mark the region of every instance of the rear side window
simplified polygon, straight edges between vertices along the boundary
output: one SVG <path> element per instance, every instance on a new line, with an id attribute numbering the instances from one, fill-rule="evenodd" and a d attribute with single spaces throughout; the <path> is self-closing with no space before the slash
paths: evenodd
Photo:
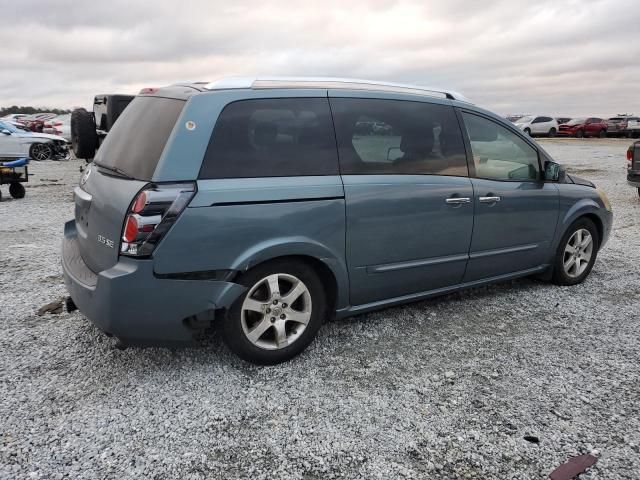
<path id="1" fill-rule="evenodd" d="M 420 102 L 374 99 L 332 98 L 331 103 L 336 129 L 341 170 L 342 174 L 421 174 L 463 176 L 468 176 L 468 172 L 462 135 L 454 110 L 449 106 Z"/>
<path id="2" fill-rule="evenodd" d="M 155 97 L 136 97 L 123 112 L 111 129 L 99 149 L 95 158 L 95 162 L 109 167 L 114 167 L 137 179 L 150 180 L 152 177 L 170 134 L 185 104 L 183 100 Z"/>
<path id="3" fill-rule="evenodd" d="M 217 120 L 211 140 L 206 153 L 200 175 L 204 179 L 328 175 L 338 175 L 338 164 L 335 139 L 328 100 L 324 98 L 286 98 L 282 99 L 257 99 L 237 101 L 226 106 Z"/>

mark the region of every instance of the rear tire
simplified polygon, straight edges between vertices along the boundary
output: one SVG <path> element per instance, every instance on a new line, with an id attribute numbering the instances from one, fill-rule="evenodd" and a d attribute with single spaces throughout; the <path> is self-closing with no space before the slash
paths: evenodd
<path id="1" fill-rule="evenodd" d="M 639 197 L 640 197 L 640 187 L 637 188 L 639 189 L 637 189 Z"/>
<path id="2" fill-rule="evenodd" d="M 247 287 L 247 291 L 238 298 L 227 312 L 221 326 L 221 335 L 227 346 L 242 359 L 255 364 L 270 365 L 287 361 L 300 353 L 312 342 L 325 319 L 327 302 L 324 285 L 312 267 L 305 263 L 291 260 L 274 260 L 258 266 L 242 275 L 237 282 Z"/>
<path id="3" fill-rule="evenodd" d="M 606 129 L 605 131 L 604 129 L 599 132 L 599 138 L 606 138 L 607 134 L 606 133 Z"/>
<path id="4" fill-rule="evenodd" d="M 71 115 L 71 139 L 73 151 L 76 158 L 86 159 L 90 159 L 94 158 L 96 150 L 98 146 L 98 139 L 96 129 L 95 120 L 92 113 L 83 108 L 79 108 L 74 110 Z"/>
<path id="5" fill-rule="evenodd" d="M 9 186 L 9 192 L 11 196 L 15 199 L 21 199 L 25 197 L 25 193 L 26 193 L 25 189 L 23 185 L 19 183 L 11 183 Z"/>
<path id="6" fill-rule="evenodd" d="M 584 137 L 584 133 L 583 130 L 578 130 L 575 135 L 578 138 L 582 138 Z"/>
<path id="7" fill-rule="evenodd" d="M 554 284 L 567 286 L 579 284 L 584 281 L 591 271 L 596 260 L 600 241 L 598 231 L 593 222 L 587 218 L 584 217 L 577 220 L 567 229 L 560 242 L 554 260 L 552 280 Z"/>
<path id="8" fill-rule="evenodd" d="M 552 138 L 556 136 L 556 132 L 557 133 L 555 128 L 551 128 L 548 133 L 548 136 Z"/>
<path id="9" fill-rule="evenodd" d="M 532 136 L 531 131 L 529 128 L 526 128 L 524 131 L 524 133 L 530 137 Z"/>

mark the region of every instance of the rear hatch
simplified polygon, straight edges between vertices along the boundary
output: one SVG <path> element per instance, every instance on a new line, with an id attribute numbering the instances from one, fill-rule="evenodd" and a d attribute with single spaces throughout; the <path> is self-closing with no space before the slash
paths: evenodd
<path id="1" fill-rule="evenodd" d="M 127 107 L 113 127 L 100 147 L 93 163 L 86 171 L 75 191 L 75 216 L 80 253 L 85 263 L 93 272 L 98 273 L 115 265 L 118 261 L 120 242 L 126 214 L 136 194 L 148 184 L 152 177 L 168 139 L 185 104 L 185 100 L 152 96 L 138 96 Z"/>

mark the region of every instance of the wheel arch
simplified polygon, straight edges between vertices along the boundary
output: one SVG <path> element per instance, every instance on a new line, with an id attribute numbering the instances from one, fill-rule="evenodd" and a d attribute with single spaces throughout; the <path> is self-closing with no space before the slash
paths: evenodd
<path id="1" fill-rule="evenodd" d="M 571 207 L 565 214 L 561 221 L 561 228 L 559 229 L 555 244 L 554 251 L 567 230 L 575 221 L 581 218 L 586 218 L 593 222 L 597 230 L 599 238 L 599 248 L 604 237 L 604 222 L 598 214 L 600 207 L 593 199 L 583 199 Z"/>
<path id="2" fill-rule="evenodd" d="M 326 288 L 331 302 L 332 313 L 337 309 L 348 306 L 348 291 L 349 285 L 347 269 L 343 259 L 326 247 L 310 240 L 294 239 L 287 241 L 281 241 L 273 242 L 268 245 L 260 245 L 240 256 L 234 263 L 233 270 L 243 273 L 267 262 L 284 259 L 301 261 L 309 265 L 317 272 Z"/>

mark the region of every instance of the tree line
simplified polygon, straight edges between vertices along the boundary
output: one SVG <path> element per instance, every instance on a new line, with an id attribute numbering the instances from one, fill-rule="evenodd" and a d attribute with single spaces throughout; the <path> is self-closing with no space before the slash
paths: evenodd
<path id="1" fill-rule="evenodd" d="M 37 113 L 49 112 L 54 113 L 58 115 L 64 114 L 71 113 L 71 110 L 66 109 L 50 108 L 39 107 L 25 106 L 14 106 L 8 107 L 0 107 L 0 117 L 10 114 L 25 114 L 29 115 Z"/>

